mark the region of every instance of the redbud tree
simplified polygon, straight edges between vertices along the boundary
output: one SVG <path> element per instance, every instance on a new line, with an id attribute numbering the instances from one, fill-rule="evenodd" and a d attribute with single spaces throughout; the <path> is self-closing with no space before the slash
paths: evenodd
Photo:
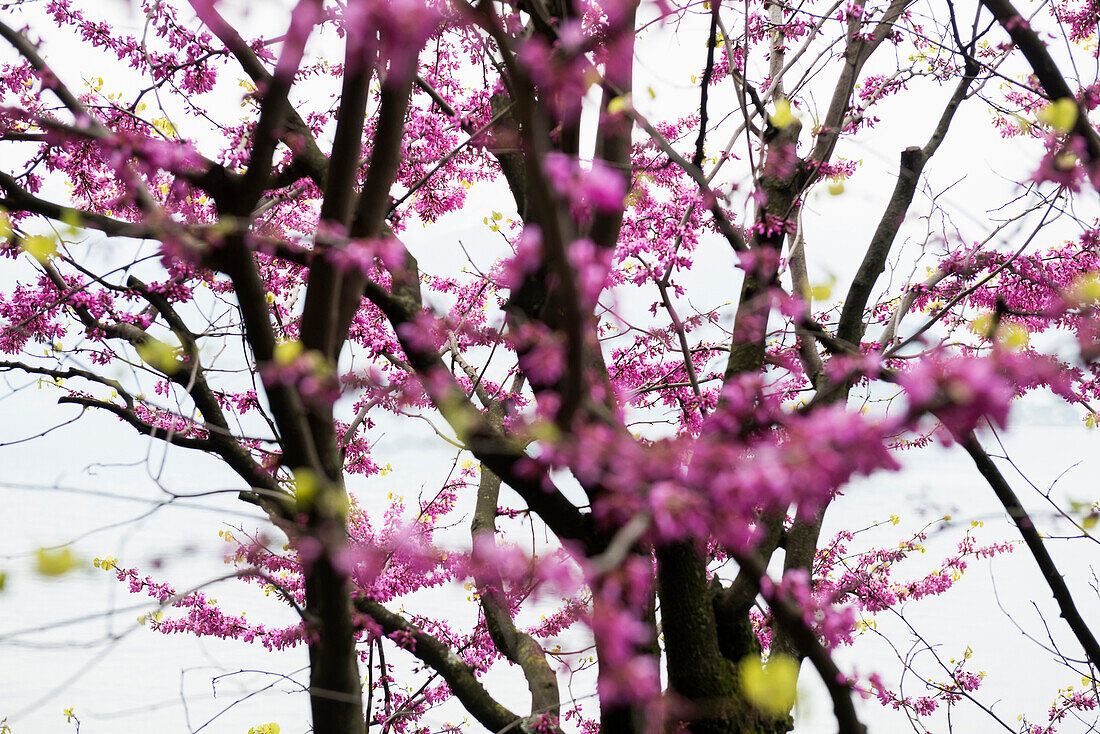
<path id="1" fill-rule="evenodd" d="M 990 730 L 1046 732 L 1093 715 L 1100 647 L 1038 529 L 978 436 L 1006 423 L 1012 400 L 1034 389 L 1056 394 L 1091 424 L 1100 393 L 1099 236 L 1091 210 L 1100 176 L 1100 141 L 1088 117 L 1100 101 L 1096 4 L 1084 0 L 1013 6 L 1012 0 L 743 0 L 302 0 L 261 10 L 229 0 L 143 0 L 125 5 L 49 0 L 4 3 L 0 135 L 6 293 L 0 295 L 2 370 L 41 379 L 57 394 L 58 420 L 117 420 L 148 441 L 217 458 L 239 478 L 239 500 L 262 509 L 274 527 L 229 534 L 236 580 L 259 585 L 298 615 L 292 627 L 265 626 L 111 557 L 95 564 L 159 606 L 148 627 L 307 653 L 311 727 L 318 734 L 434 730 L 441 712 L 487 731 L 787 732 L 799 671 L 824 683 L 839 732 L 864 732 L 854 701 L 864 696 L 905 713 L 920 732 L 960 702 L 982 706 Z M 965 658 L 905 691 L 833 659 L 879 616 L 949 589 L 969 562 L 1014 548 L 1038 567 L 1061 616 L 1047 622 L 1074 642 L 1059 658 L 1087 687 L 1054 695 L 1049 720 L 1006 723 Z M 939 442 L 969 455 L 988 507 L 1018 527 L 1017 542 L 987 544 L 955 527 L 958 549 L 927 575 L 892 573 L 928 535 L 903 536 L 878 549 L 850 552 L 856 528 L 823 536 L 824 513 L 853 478 L 899 468 L 897 453 Z M 412 506 L 376 496 L 387 461 L 373 450 L 379 431 L 425 420 L 458 456 L 444 484 Z M 1005 191 L 990 213 L 955 223 L 939 148 L 959 134 L 976 150 L 1008 151 L 1022 173 L 967 172 L 985 192 Z M 477 610 L 468 625 L 419 602 L 436 586 Z M 530 702 L 501 696 L 485 673 L 495 666 L 524 679 Z M 1061 522 L 1089 549 L 1089 508 L 1064 511 Z M 844 188 L 877 175 L 879 182 L 853 215 Z M 484 222 L 475 239 L 455 236 L 454 221 Z M 865 173 L 871 155 L 890 161 L 890 174 Z M 91 77 L 72 56 L 116 72 Z M 588 669 L 589 690 L 564 685 Z"/>

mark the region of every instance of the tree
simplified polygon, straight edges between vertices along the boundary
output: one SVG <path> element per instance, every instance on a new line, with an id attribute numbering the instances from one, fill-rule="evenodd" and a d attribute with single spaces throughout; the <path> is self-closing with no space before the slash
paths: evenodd
<path id="1" fill-rule="evenodd" d="M 1095 424 L 1100 336 L 1097 235 L 1090 196 L 1100 177 L 1100 143 L 1087 115 L 1097 104 L 1095 7 L 1061 0 L 1026 17 L 1007 0 L 866 3 L 551 1 L 298 0 L 276 35 L 260 36 L 232 2 L 148 0 L 127 10 L 144 29 L 132 35 L 92 2 L 11 3 L 0 33 L 14 52 L 2 70 L 5 238 L 15 285 L 2 299 L 4 370 L 49 380 L 59 392 L 60 416 L 110 414 L 152 441 L 220 458 L 240 479 L 240 500 L 263 508 L 288 545 L 269 532 L 232 536 L 238 578 L 261 584 L 300 614 L 301 624 L 273 630 L 217 609 L 201 589 L 180 592 L 110 557 L 95 563 L 161 603 L 151 627 L 308 649 L 312 730 L 323 734 L 415 729 L 438 703 L 453 702 L 486 730 L 787 732 L 799 664 L 806 660 L 827 687 L 840 732 L 863 732 L 852 700 L 868 694 L 921 720 L 963 699 L 980 702 L 980 677 L 961 661 L 917 698 L 839 668 L 832 653 L 875 615 L 948 589 L 967 561 L 1009 550 L 1005 544 L 979 545 L 969 530 L 936 572 L 908 583 L 889 576 L 925 536 L 852 556 L 853 531 L 821 537 L 823 513 L 853 477 L 898 467 L 894 453 L 940 440 L 965 450 L 1036 561 L 1078 646 L 1062 660 L 1090 682 L 1086 691 L 1063 696 L 1036 733 L 1095 709 L 1100 648 L 1031 518 L 974 431 L 1005 424 L 1011 399 L 1038 388 L 1054 392 Z M 961 109 L 992 110 L 993 124 L 966 128 L 976 147 L 1007 138 L 1032 161 L 1033 178 L 1008 187 L 994 223 L 919 232 L 918 206 L 946 219 L 954 213 L 928 181 Z M 423 418 L 466 459 L 411 516 L 398 501 L 381 517 L 347 492 L 361 478 L 386 471 L 372 451 L 372 428 Z M 919 100 L 921 144 L 901 149 L 892 192 L 873 196 L 873 233 L 855 249 L 829 239 L 831 215 L 883 122 L 876 115 L 904 94 Z M 33 33 L 52 25 L 80 43 L 81 54 L 117 60 L 118 77 L 81 80 L 51 67 Z M 418 590 L 468 581 L 479 614 L 471 629 L 415 611 Z M 692 94 L 645 84 L 643 67 L 662 63 L 654 40 L 675 36 L 695 69 Z M 484 191 L 506 191 L 482 216 L 491 233 L 470 250 L 448 227 Z M 480 679 L 499 660 L 523 673 L 531 705 L 510 709 Z M 561 675 L 596 660 L 596 705 L 563 697 Z M 395 646 L 431 671 L 424 685 L 395 681 Z M 1088 506 L 1066 509 L 1061 520 L 1085 544 L 1097 512 Z M 417 262 L 461 249 L 469 265 L 441 272 Z M 840 301 L 811 275 L 855 272 Z M 523 608 L 566 600 L 532 628 L 516 620 Z M 592 651 L 560 652 L 549 640 L 570 633 L 591 641 Z M 63 572 L 68 560 L 42 553 L 43 572 Z M 470 529 L 464 549 L 446 529 L 461 519 Z M 104 238 L 134 246 L 91 255 Z"/>

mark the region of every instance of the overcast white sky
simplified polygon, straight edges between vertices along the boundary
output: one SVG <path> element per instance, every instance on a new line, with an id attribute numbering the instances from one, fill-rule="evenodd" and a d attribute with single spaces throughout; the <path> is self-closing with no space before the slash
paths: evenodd
<path id="1" fill-rule="evenodd" d="M 157 490 L 145 474 L 145 448 L 122 427 L 106 419 L 97 421 L 93 432 L 74 426 L 59 430 L 50 441 L 0 449 L 7 475 L 0 489 L 9 510 L 0 517 L 0 553 L 10 578 L 0 601 L 0 645 L 5 649 L 0 684 L 0 716 L 10 716 L 16 733 L 63 730 L 63 708 L 74 707 L 86 734 L 139 730 L 194 731 L 241 697 L 252 694 L 202 730 L 241 734 L 255 724 L 278 720 L 286 732 L 306 731 L 307 698 L 271 673 L 292 674 L 306 663 L 303 649 L 274 655 L 242 643 L 157 634 L 137 624 L 136 617 L 152 608 L 126 593 L 109 575 L 90 569 L 51 581 L 31 573 L 28 551 L 120 522 L 124 523 L 78 539 L 73 548 L 83 557 L 115 555 L 125 564 L 149 568 L 164 561 L 154 574 L 185 588 L 225 573 L 217 531 L 234 524 L 260 528 L 265 524 L 229 496 L 165 508 L 138 520 Z M 924 636 L 939 643 L 943 658 L 958 657 L 968 645 L 975 651 L 975 668 L 989 671 L 981 699 L 1011 721 L 1021 711 L 1040 718 L 1058 687 L 1078 683 L 1017 631 L 1012 619 L 1035 634 L 1043 629 L 1030 602 L 1035 601 L 1068 654 L 1074 649 L 1030 557 L 1020 550 L 1012 556 L 974 563 L 956 589 L 942 597 L 905 606 L 906 619 Z M 938 563 L 972 519 L 986 521 L 978 537 L 985 542 L 1014 538 L 1014 532 L 962 451 L 937 448 L 906 455 L 904 471 L 880 475 L 855 483 L 830 511 L 826 531 L 862 527 L 899 513 L 903 524 L 866 540 L 887 543 L 896 530 L 916 529 L 939 516 L 950 514 L 954 521 L 929 541 L 927 556 L 903 567 L 906 578 Z M 1059 479 L 1057 496 L 1087 501 L 1095 495 L 1096 437 L 1050 408 L 1007 435 L 1009 454 L 1033 483 L 1044 489 Z M 395 467 L 385 484 L 409 492 L 438 485 L 452 456 L 426 435 L 388 441 L 386 457 Z M 248 609 L 250 618 L 276 623 L 292 621 L 292 615 L 271 598 L 231 581 L 211 590 L 225 609 Z M 1090 559 L 1078 544 L 1053 549 L 1088 619 L 1098 618 L 1100 608 L 1090 587 Z M 44 414 L 50 408 L 32 388 L 4 401 L 4 413 L 30 417 L 26 424 L 0 429 L 4 443 L 49 423 Z M 812 673 L 804 676 L 798 732 L 833 732 L 828 703 Z M 169 462 L 165 474 L 176 491 L 218 487 L 225 475 L 182 455 Z M 840 653 L 843 662 L 864 673 L 898 669 L 890 651 L 872 634 Z M 893 731 L 905 722 L 870 701 L 861 707 L 873 731 Z M 963 704 L 953 718 L 960 732 L 992 729 L 986 716 Z M 519 706 L 526 700 L 525 686 L 502 668 L 491 683 Z M 879 625 L 904 655 L 914 640 L 885 614 Z M 1042 517 L 1042 502 L 1014 476 L 1024 500 Z M 138 462 L 132 469 L 87 468 L 109 456 L 119 463 Z M 55 488 L 104 490 L 133 500 Z M 211 679 L 244 670 L 267 672 L 232 675 L 212 686 Z M 444 614 L 452 605 L 440 597 L 434 609 Z M 12 635 L 36 627 L 46 628 L 36 634 Z M 91 616 L 82 624 L 57 624 Z"/>
<path id="2" fill-rule="evenodd" d="M 232 493 L 165 505 L 156 480 L 176 492 L 236 488 L 234 477 L 216 462 L 189 452 L 172 450 L 162 465 L 163 447 L 140 439 L 111 417 L 90 414 L 35 441 L 16 443 L 77 415 L 76 408 L 55 405 L 56 393 L 10 374 L 0 392 L 0 465 L 6 469 L 0 482 L 0 568 L 9 574 L 0 603 L 0 719 L 6 716 L 15 734 L 66 730 L 63 709 L 73 707 L 85 734 L 144 730 L 244 733 L 251 726 L 277 720 L 285 733 L 307 730 L 308 699 L 279 673 L 303 682 L 304 649 L 273 655 L 257 646 L 158 634 L 136 624 L 137 616 L 148 610 L 107 574 L 88 569 L 54 581 L 31 572 L 34 549 L 68 541 L 82 558 L 113 556 L 185 588 L 225 573 L 218 530 L 231 526 L 260 527 L 266 522 Z M 916 630 L 941 644 L 944 658 L 957 657 L 970 644 L 978 667 L 989 672 L 980 697 L 1013 725 L 1019 712 L 1041 721 L 1059 686 L 1078 683 L 1016 629 L 1013 619 L 1033 634 L 1045 634 L 1032 600 L 1071 655 L 1075 644 L 1066 638 L 1045 587 L 1025 551 L 973 564 L 958 588 L 941 598 L 906 606 L 906 617 Z M 937 447 L 904 455 L 905 469 L 855 483 L 829 512 L 826 530 L 863 527 L 897 513 L 903 525 L 868 538 L 868 542 L 895 542 L 898 529 L 916 529 L 932 518 L 950 513 L 953 522 L 930 540 L 925 563 L 935 565 L 972 519 L 987 522 L 979 537 L 986 542 L 1017 537 L 962 451 Z M 841 148 L 838 154 L 865 161 L 840 198 L 817 193 L 808 206 L 807 228 L 812 280 L 836 276 L 846 285 L 896 175 L 897 151 L 926 140 L 931 122 L 913 112 L 941 102 L 947 91 L 904 95 L 883 105 L 881 126 L 859 150 Z M 946 196 L 966 236 L 978 240 L 989 226 L 986 210 L 1014 188 L 1011 181 L 1030 169 L 1032 151 L 997 139 L 984 109 L 973 106 L 965 109 L 929 171 L 933 191 L 960 180 Z M 1040 490 L 1059 480 L 1056 495 L 1073 500 L 1094 501 L 1098 434 L 1084 429 L 1077 418 L 1038 398 L 1004 439 L 1010 455 Z M 376 451 L 395 471 L 385 477 L 350 483 L 364 502 L 394 490 L 410 497 L 439 488 L 455 455 L 424 426 L 406 421 L 385 427 Z M 639 63 L 639 88 L 652 84 L 659 92 L 656 100 L 637 100 L 644 113 L 657 119 L 669 109 L 697 104 L 686 80 L 702 64 L 696 49 L 685 49 L 667 33 L 651 39 Z M 482 193 L 469 209 L 427 231 L 410 230 L 406 239 L 426 269 L 441 272 L 465 258 L 450 240 L 461 239 L 491 262 L 482 217 L 500 204 L 499 193 Z M 1097 558 L 1094 543 L 1051 544 L 1088 619 L 1100 620 L 1091 567 Z M 212 591 L 225 609 L 248 609 L 250 618 L 289 624 L 292 613 L 249 587 L 230 581 Z M 706 253 L 713 265 L 683 279 L 690 291 L 719 302 L 731 298 L 732 259 L 723 250 Z M 806 676 L 796 732 L 832 732 L 828 705 L 811 672 Z M 868 634 L 840 658 L 861 673 L 898 670 L 892 651 Z M 67 81 L 106 73 L 72 44 L 54 43 L 44 27 L 49 58 Z M 874 733 L 905 729 L 905 718 L 870 701 L 861 708 Z M 490 684 L 522 709 L 526 686 L 501 667 Z M 962 704 L 953 721 L 958 731 L 993 731 L 994 723 Z M 879 621 L 903 655 L 910 650 L 911 634 L 884 618 Z M 1041 512 L 1044 504 L 1019 476 L 1006 472 L 1029 507 Z M 915 205 L 914 231 L 920 232 L 927 201 Z M 6 288 L 13 276 L 9 268 L 1 277 Z M 438 598 L 440 612 L 455 606 Z M 925 693 L 910 681 L 912 695 Z"/>

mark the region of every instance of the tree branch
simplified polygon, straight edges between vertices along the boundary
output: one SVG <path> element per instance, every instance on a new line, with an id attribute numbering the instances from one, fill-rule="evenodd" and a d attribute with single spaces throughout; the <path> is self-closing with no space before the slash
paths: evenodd
<path id="1" fill-rule="evenodd" d="M 1059 607 L 1060 615 L 1067 623 L 1084 650 L 1092 666 L 1100 670 L 1100 645 L 1080 613 L 1061 574 L 1044 546 L 1042 539 L 1032 520 L 1009 485 L 992 460 L 982 447 L 974 434 L 970 432 L 960 443 L 971 457 L 977 469 L 993 490 L 1009 516 L 1016 525 L 1036 562 Z"/>
<path id="2" fill-rule="evenodd" d="M 98 375 L 89 371 L 77 368 L 71 368 L 63 370 L 39 367 L 19 362 L 0 361 L 0 370 L 18 370 L 30 374 L 37 374 L 61 380 L 73 378 L 80 378 L 112 388 L 122 397 L 127 407 L 132 410 L 135 404 L 133 398 L 118 381 Z"/>
<path id="3" fill-rule="evenodd" d="M 891 198 L 882 216 L 846 297 L 837 330 L 837 337 L 857 344 L 862 338 L 865 327 L 863 320 L 864 311 L 874 286 L 885 267 L 890 250 L 913 199 L 921 172 L 944 138 L 956 111 L 976 77 L 977 65 L 967 62 L 967 73 L 959 82 L 925 148 L 908 147 L 902 152 L 898 178 Z"/>
<path id="4" fill-rule="evenodd" d="M 401 616 L 388 610 L 374 599 L 360 598 L 354 602 L 357 610 L 373 619 L 387 635 L 402 634 L 410 640 L 406 649 L 441 675 L 456 696 L 470 714 L 489 731 L 496 732 L 511 726 L 522 718 L 493 699 L 477 678 L 472 668 L 444 643 L 413 625 Z"/>
<path id="5" fill-rule="evenodd" d="M 1089 157 L 1093 161 L 1100 160 L 1100 140 L 1085 113 L 1047 49 L 1045 44 L 1031 27 L 1028 21 L 1021 16 L 1009 0 L 980 0 L 981 4 L 987 8 L 1007 32 L 1016 46 L 1022 51 L 1048 98 L 1052 100 L 1071 99 L 1078 106 L 1073 131 L 1085 141 Z"/>
<path id="6" fill-rule="evenodd" d="M 866 729 L 857 716 L 852 698 L 852 686 L 848 679 L 835 664 L 830 653 L 822 644 L 815 633 L 805 622 L 802 609 L 790 600 L 779 598 L 774 594 L 767 601 L 778 624 L 784 626 L 799 649 L 814 665 L 827 689 L 833 704 L 833 712 L 838 724 L 840 734 L 866 734 Z M 767 569 L 756 555 L 734 553 L 734 557 L 740 566 L 756 583 L 756 591 L 760 591 L 759 582 L 767 576 Z"/>
<path id="7" fill-rule="evenodd" d="M 56 221 L 69 221 L 78 220 L 81 226 L 98 230 L 109 236 L 128 237 L 139 239 L 156 237 L 154 229 L 147 224 L 130 223 L 87 210 L 62 206 L 35 196 L 20 186 L 14 177 L 0 170 L 0 187 L 5 191 L 5 197 L 0 202 L 8 211 L 23 211 L 41 215 Z"/>
<path id="8" fill-rule="evenodd" d="M 142 434 L 180 447 L 207 451 L 211 451 L 212 445 L 209 437 L 198 438 L 184 436 L 174 431 L 162 428 L 142 421 L 133 410 L 105 401 L 89 397 L 79 396 L 64 396 L 58 399 L 58 404 L 76 404 L 86 408 L 91 407 L 103 409 L 114 414 L 135 428 Z"/>
<path id="9" fill-rule="evenodd" d="M 484 569 L 474 577 L 480 592 L 479 600 L 484 613 L 487 627 L 494 644 L 507 659 L 521 667 L 531 693 L 531 715 L 544 712 L 557 716 L 560 704 L 557 676 L 549 664 L 541 645 L 530 635 L 517 629 L 508 609 L 501 576 Z M 471 533 L 476 554 L 482 544 L 495 545 L 495 523 L 501 479 L 483 464 L 475 509 L 471 525 Z"/>
<path id="10" fill-rule="evenodd" d="M 397 334 L 411 366 L 421 378 L 434 404 L 472 453 L 519 494 L 533 511 L 561 538 L 581 541 L 587 548 L 599 545 L 589 514 L 584 514 L 564 496 L 544 469 L 538 468 L 532 477 L 531 467 L 534 462 L 525 453 L 521 444 L 502 435 L 494 429 L 486 417 L 472 405 L 465 392 L 446 368 L 438 352 L 423 348 L 403 334 L 403 325 L 414 323 L 422 308 L 417 294 L 409 290 L 400 295 L 390 292 L 368 279 L 365 290 L 366 295 L 387 317 Z"/>
<path id="11" fill-rule="evenodd" d="M 213 3 L 191 3 L 201 21 L 225 46 L 238 62 L 257 88 L 266 88 L 271 84 L 273 77 L 258 56 L 239 34 L 216 10 Z M 301 167 L 305 175 L 309 176 L 319 188 L 324 188 L 328 159 L 318 146 L 310 128 L 295 109 L 289 106 L 284 121 L 286 132 L 292 135 L 295 149 L 293 166 Z"/>

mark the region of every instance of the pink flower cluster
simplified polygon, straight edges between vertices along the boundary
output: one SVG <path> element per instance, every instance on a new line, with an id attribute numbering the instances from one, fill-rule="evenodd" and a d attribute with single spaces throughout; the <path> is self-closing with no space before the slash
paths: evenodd
<path id="1" fill-rule="evenodd" d="M 543 167 L 551 184 L 570 204 L 576 214 L 582 214 L 590 210 L 602 213 L 618 211 L 623 207 L 623 200 L 626 193 L 623 177 L 603 162 L 596 160 L 585 170 L 576 159 L 552 151 L 544 158 Z"/>

